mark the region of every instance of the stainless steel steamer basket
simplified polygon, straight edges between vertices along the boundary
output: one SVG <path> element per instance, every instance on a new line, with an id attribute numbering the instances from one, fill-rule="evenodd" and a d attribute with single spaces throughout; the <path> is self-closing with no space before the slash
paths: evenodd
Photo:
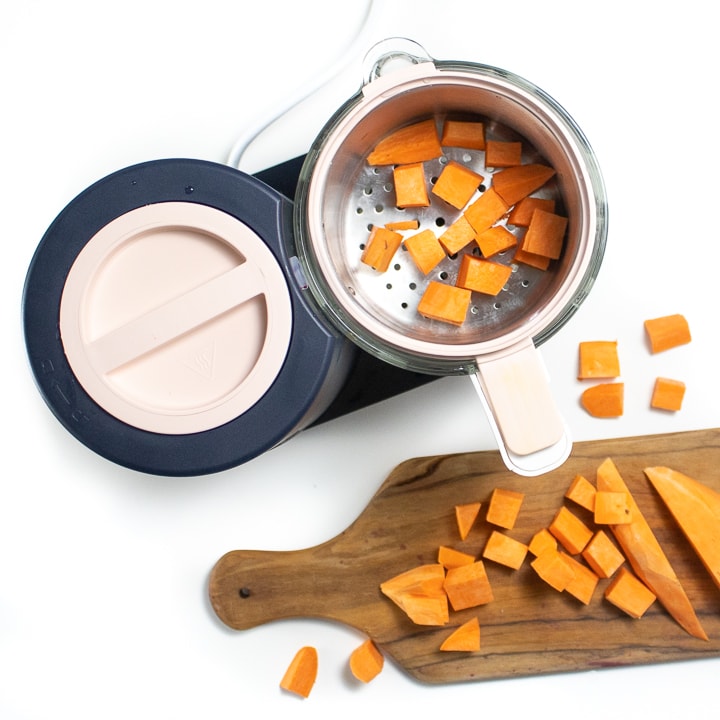
<path id="1" fill-rule="evenodd" d="M 388 362 L 407 369 L 438 375 L 469 374 L 478 390 L 508 467 L 521 474 L 535 475 L 562 464 L 571 450 L 569 434 L 550 393 L 547 375 L 536 347 L 560 329 L 586 298 L 601 265 L 607 234 L 607 201 L 602 177 L 592 149 L 580 129 L 559 104 L 531 83 L 504 70 L 476 63 L 434 60 L 415 42 L 394 38 L 378 44 L 367 54 L 365 78 L 361 90 L 334 114 L 316 139 L 303 165 L 295 201 L 295 247 L 311 291 L 325 313 L 343 333 L 368 352 Z M 359 261 L 369 227 L 412 216 L 420 219 L 420 229 L 431 227 L 439 233 L 461 213 L 447 204 L 408 211 L 395 207 L 391 167 L 370 167 L 365 158 L 380 139 L 400 127 L 432 117 L 440 124 L 445 118 L 478 119 L 485 123 L 488 134 L 498 139 L 523 141 L 523 161 L 551 164 L 557 175 L 536 194 L 554 198 L 569 221 L 562 255 L 546 272 L 512 262 L 512 252 L 499 261 L 511 264 L 513 272 L 503 291 L 495 298 L 475 297 L 462 327 L 423 318 L 415 308 L 430 279 L 453 283 L 457 275 L 458 257 L 448 257 L 426 278 L 401 250 L 386 274 L 375 272 Z M 442 158 L 425 163 L 427 183 L 433 183 L 448 160 L 457 160 L 485 176 L 484 187 L 491 185 L 493 169 L 485 167 L 483 151 L 445 148 Z"/>

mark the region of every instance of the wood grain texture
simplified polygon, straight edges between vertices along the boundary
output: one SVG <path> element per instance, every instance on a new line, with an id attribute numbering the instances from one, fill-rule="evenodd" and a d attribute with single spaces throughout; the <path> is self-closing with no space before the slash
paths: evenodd
<path id="1" fill-rule="evenodd" d="M 356 521 L 337 537 L 311 548 L 287 552 L 233 550 L 218 560 L 209 577 L 210 601 L 219 618 L 231 628 L 245 629 L 283 618 L 311 617 L 343 622 L 371 636 L 384 653 L 415 678 L 426 683 L 447 683 L 720 656 L 720 593 L 642 472 L 645 466 L 669 466 L 720 491 L 720 428 L 700 431 L 576 443 L 569 459 L 561 468 L 535 479 L 510 474 L 495 451 L 415 458 L 396 466 Z M 516 571 L 485 561 L 496 600 L 482 607 L 450 614 L 450 623 L 442 628 L 416 626 L 378 590 L 381 582 L 418 564 L 435 562 L 440 543 L 479 555 L 492 528 L 484 519 L 490 494 L 497 486 L 526 493 L 516 526 L 507 534 L 526 543 L 537 530 L 547 526 L 562 503 L 573 507 L 563 496 L 573 477 L 579 473 L 594 481 L 596 466 L 611 456 L 660 542 L 683 585 L 710 640 L 704 641 L 689 636 L 657 602 L 640 621 L 629 618 L 601 597 L 607 581 L 602 579 L 589 606 L 564 593 L 557 593 L 536 576 L 528 561 Z M 481 625 L 482 649 L 476 654 L 439 652 L 438 646 L 451 631 L 476 613 Z M 477 523 L 465 541 L 460 541 L 454 515 L 454 505 L 478 500 L 484 502 Z M 584 510 L 574 507 L 583 519 L 591 520 Z"/>

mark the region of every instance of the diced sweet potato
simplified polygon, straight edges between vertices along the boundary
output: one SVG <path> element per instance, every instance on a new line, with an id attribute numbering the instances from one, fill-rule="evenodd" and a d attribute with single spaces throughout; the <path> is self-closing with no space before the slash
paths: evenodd
<path id="1" fill-rule="evenodd" d="M 384 658 L 372 639 L 367 638 L 363 643 L 354 649 L 349 658 L 349 666 L 352 673 L 357 679 L 365 683 L 369 682 L 377 676 L 382 671 L 384 664 Z"/>
<path id="2" fill-rule="evenodd" d="M 561 552 L 561 557 L 571 568 L 573 572 L 573 578 L 566 584 L 565 591 L 587 606 L 590 602 L 600 579 L 594 571 L 571 556 Z"/>
<path id="3" fill-rule="evenodd" d="M 517 239 L 514 234 L 502 225 L 497 225 L 491 227 L 477 235 L 476 241 L 484 257 L 489 258 L 497 253 L 505 251 L 517 245 Z"/>
<path id="4" fill-rule="evenodd" d="M 476 652 L 480 650 L 480 629 L 479 622 L 477 617 L 473 617 L 454 630 L 441 644 L 439 649 L 443 651 Z"/>
<path id="5" fill-rule="evenodd" d="M 416 219 L 407 220 L 393 221 L 385 223 L 384 227 L 387 229 L 396 231 L 405 230 L 414 230 L 419 228 L 419 221 Z"/>
<path id="6" fill-rule="evenodd" d="M 461 214 L 438 238 L 448 255 L 452 256 L 456 254 L 474 240 L 475 236 L 475 232 L 465 216 Z"/>
<path id="7" fill-rule="evenodd" d="M 490 535 L 483 550 L 483 558 L 506 566 L 516 570 L 522 566 L 528 551 L 528 547 L 519 541 L 495 529 Z"/>
<path id="8" fill-rule="evenodd" d="M 528 551 L 536 557 L 548 550 L 557 551 L 557 541 L 551 533 L 546 528 L 542 528 L 534 534 L 528 546 Z"/>
<path id="9" fill-rule="evenodd" d="M 596 489 L 593 484 L 582 475 L 577 473 L 574 478 L 565 494 L 566 498 L 574 502 L 581 507 L 594 513 Z"/>
<path id="10" fill-rule="evenodd" d="M 520 227 L 528 227 L 533 213 L 535 209 L 541 209 L 554 214 L 556 205 L 555 200 L 548 198 L 541 198 L 532 196 L 528 196 L 523 198 L 513 206 L 508 216 L 508 223 Z"/>
<path id="11" fill-rule="evenodd" d="M 398 208 L 407 208 L 426 207 L 430 204 L 426 185 L 423 162 L 400 165 L 393 168 L 393 179 L 396 197 L 396 204 Z"/>
<path id="12" fill-rule="evenodd" d="M 587 525 L 578 517 L 574 513 L 563 505 L 557 512 L 548 529 L 563 547 L 572 555 L 580 554 L 592 537 L 593 533 Z"/>
<path id="13" fill-rule="evenodd" d="M 548 549 L 531 562 L 531 566 L 540 578 L 556 590 L 560 592 L 564 591 L 575 576 L 573 569 L 565 560 L 562 553 L 558 550 Z"/>
<path id="14" fill-rule="evenodd" d="M 461 539 L 465 540 L 469 534 L 479 514 L 481 506 L 480 501 L 461 504 L 455 506 L 455 513 L 458 530 Z"/>
<path id="15" fill-rule="evenodd" d="M 630 616 L 637 619 L 642 617 L 656 599 L 655 594 L 639 579 L 626 568 L 621 567 L 614 578 L 605 590 L 605 598 L 614 605 Z"/>
<path id="16" fill-rule="evenodd" d="M 508 530 L 513 528 L 515 524 L 525 497 L 523 493 L 516 491 L 499 488 L 495 488 L 492 493 L 486 517 L 487 522 Z"/>
<path id="17" fill-rule="evenodd" d="M 620 376 L 620 367 L 617 341 L 581 341 L 579 345 L 579 362 L 578 379 L 593 379 L 614 378 Z"/>
<path id="18" fill-rule="evenodd" d="M 602 528 L 596 532 L 593 537 L 582 552 L 582 556 L 588 564 L 600 578 L 610 578 L 625 561 L 625 557 L 616 546 Z"/>
<path id="19" fill-rule="evenodd" d="M 599 525 L 616 525 L 632 522 L 632 514 L 628 494 L 624 492 L 598 491 L 596 495 L 594 513 L 594 522 Z"/>
<path id="20" fill-rule="evenodd" d="M 480 559 L 471 564 L 449 569 L 446 576 L 444 587 L 449 602 L 453 610 L 457 611 L 486 604 L 494 599 L 492 589 L 485 568 L 484 564 Z"/>
<path id="21" fill-rule="evenodd" d="M 447 596 L 443 587 L 445 579 L 445 569 L 438 563 L 431 563 L 413 568 L 398 575 L 380 584 L 381 592 L 394 602 L 417 625 L 445 625 L 449 619 L 449 613 Z"/>
<path id="22" fill-rule="evenodd" d="M 493 225 L 504 216 L 510 207 L 496 191 L 491 187 L 483 192 L 478 198 L 468 205 L 464 212 L 465 217 L 477 235 Z"/>
<path id="23" fill-rule="evenodd" d="M 485 129 L 483 122 L 473 121 L 465 121 L 446 119 L 443 125 L 441 140 L 441 145 L 445 147 L 458 147 L 467 149 L 484 150 L 486 146 Z"/>
<path id="24" fill-rule="evenodd" d="M 456 282 L 457 286 L 481 293 L 493 296 L 497 295 L 505 285 L 512 272 L 512 268 L 507 265 L 486 260 L 466 253 L 462 258 L 458 271 Z"/>
<path id="25" fill-rule="evenodd" d="M 547 183 L 555 174 L 555 169 L 541 164 L 527 164 L 504 169 L 494 174 L 492 182 L 492 187 L 508 206 L 513 206 L 525 197 L 531 194 Z"/>
<path id="26" fill-rule="evenodd" d="M 395 130 L 381 140 L 377 144 L 367 157 L 368 165 L 389 165 L 404 164 L 427 161 L 442 156 L 442 148 L 439 141 L 435 120 L 431 118 Z"/>
<path id="27" fill-rule="evenodd" d="M 318 656 L 316 648 L 312 646 L 305 646 L 298 650 L 280 681 L 280 687 L 285 690 L 305 698 L 308 698 L 316 680 L 318 668 Z"/>
<path id="28" fill-rule="evenodd" d="M 516 248 L 513 258 L 513 261 L 517 263 L 521 263 L 544 271 L 548 269 L 551 261 L 549 257 L 529 253 L 523 249 L 521 245 Z"/>
<path id="29" fill-rule="evenodd" d="M 522 245 L 523 250 L 530 253 L 547 257 L 551 259 L 558 259 L 561 254 L 568 222 L 566 217 L 539 209 L 534 211 L 525 235 Z"/>
<path id="30" fill-rule="evenodd" d="M 487 140 L 486 144 L 485 161 L 486 166 L 494 168 L 504 168 L 513 166 L 517 166 L 521 164 L 522 146 L 522 142 L 510 141 Z"/>
<path id="31" fill-rule="evenodd" d="M 416 265 L 421 272 L 426 275 L 444 259 L 446 258 L 446 254 L 435 234 L 431 229 L 426 229 L 418 233 L 409 237 L 404 241 L 404 245 Z"/>
<path id="32" fill-rule="evenodd" d="M 644 326 L 652 354 L 662 352 L 691 342 L 691 335 L 688 322 L 682 314 L 675 314 L 646 320 Z"/>
<path id="33" fill-rule="evenodd" d="M 586 389 L 581 396 L 581 404 L 590 415 L 600 418 L 612 418 L 622 416 L 624 411 L 624 383 L 620 382 L 613 383 L 602 383 Z"/>
<path id="34" fill-rule="evenodd" d="M 373 226 L 365 248 L 361 256 L 361 260 L 364 264 L 368 265 L 378 272 L 385 272 L 388 268 L 391 261 L 401 244 L 403 237 L 400 233 L 378 226 Z"/>
<path id="35" fill-rule="evenodd" d="M 418 305 L 418 312 L 426 318 L 450 323 L 456 325 L 460 325 L 464 322 L 471 299 L 471 290 L 446 284 L 432 279 L 428 285 Z"/>
<path id="36" fill-rule="evenodd" d="M 432 188 L 431 192 L 457 209 L 464 208 L 484 180 L 483 176 L 456 161 L 449 161 L 440 174 Z"/>
<path id="37" fill-rule="evenodd" d="M 675 412 L 681 410 L 686 388 L 685 383 L 681 381 L 663 377 L 658 377 L 655 382 L 650 403 L 652 408 Z"/>
<path id="38" fill-rule="evenodd" d="M 472 555 L 443 545 L 438 548 L 438 562 L 447 569 L 473 563 L 477 559 Z"/>

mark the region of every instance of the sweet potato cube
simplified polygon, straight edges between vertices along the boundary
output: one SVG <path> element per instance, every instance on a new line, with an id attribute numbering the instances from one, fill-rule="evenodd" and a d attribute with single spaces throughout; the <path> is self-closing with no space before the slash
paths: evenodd
<path id="1" fill-rule="evenodd" d="M 361 256 L 361 260 L 364 264 L 368 265 L 378 272 L 386 272 L 393 257 L 400 246 L 403 238 L 401 234 L 391 230 L 378 226 L 373 226 L 365 248 Z"/>
<path id="2" fill-rule="evenodd" d="M 473 617 L 455 629 L 440 645 L 439 650 L 444 651 L 475 652 L 480 651 L 480 625 L 477 617 Z"/>
<path id="3" fill-rule="evenodd" d="M 582 552 L 582 556 L 588 564 L 600 578 L 610 578 L 625 561 L 625 557 L 602 528 L 596 532 L 593 537 Z"/>
<path id="4" fill-rule="evenodd" d="M 461 539 L 465 541 L 479 514 L 481 506 L 481 502 L 472 502 L 456 505 L 455 509 L 456 522 L 458 527 L 458 531 Z"/>
<path id="5" fill-rule="evenodd" d="M 519 541 L 495 529 L 490 535 L 485 545 L 483 552 L 483 558 L 506 566 L 516 570 L 522 566 L 528 551 L 528 547 Z"/>
<path id="6" fill-rule="evenodd" d="M 486 142 L 485 161 L 486 167 L 499 168 L 504 168 L 513 166 L 517 166 L 521 164 L 522 146 L 522 142 L 508 141 L 489 140 Z"/>
<path id="7" fill-rule="evenodd" d="M 409 164 L 439 158 L 442 154 L 442 148 L 439 141 L 435 120 L 431 118 L 398 129 L 381 139 L 367 157 L 367 164 L 372 165 L 394 165 Z"/>
<path id="8" fill-rule="evenodd" d="M 548 198 L 541 198 L 532 196 L 528 196 L 523 198 L 516 204 L 512 208 L 508 216 L 508 223 L 520 227 L 527 227 L 535 209 L 541 209 L 551 213 L 555 211 L 556 204 L 554 199 Z"/>
<path id="9" fill-rule="evenodd" d="M 582 552 L 585 547 L 592 537 L 593 533 L 584 522 L 566 507 L 562 506 L 556 514 L 548 529 L 563 547 L 572 555 L 576 555 Z"/>
<path id="10" fill-rule="evenodd" d="M 443 169 L 433 187 L 431 192 L 457 209 L 463 209 L 485 178 L 457 161 L 450 161 Z"/>
<path id="11" fill-rule="evenodd" d="M 497 295 L 505 285 L 513 270 L 510 266 L 486 260 L 466 253 L 462 258 L 458 271 L 456 282 L 457 286 L 470 290 L 493 296 Z"/>
<path id="12" fill-rule="evenodd" d="M 476 233 L 464 215 L 460 215 L 438 238 L 448 255 L 452 256 L 456 254 L 474 240 Z"/>
<path id="13" fill-rule="evenodd" d="M 362 682 L 367 683 L 374 679 L 382 670 L 384 666 L 384 657 L 374 642 L 371 638 L 367 638 L 364 642 L 355 648 L 352 652 L 349 659 L 349 667 L 354 677 Z"/>
<path id="14" fill-rule="evenodd" d="M 513 206 L 525 197 L 531 194 L 547 183 L 555 174 L 555 169 L 541 164 L 527 164 L 507 168 L 495 173 L 492 182 L 492 187 L 508 206 Z"/>
<path id="15" fill-rule="evenodd" d="M 650 349 L 653 354 L 677 347 L 691 342 L 691 335 L 688 322 L 682 314 L 675 314 L 646 320 L 644 326 L 648 340 L 650 344 Z"/>
<path id="16" fill-rule="evenodd" d="M 380 584 L 380 591 L 396 604 L 415 624 L 424 625 L 445 625 L 449 619 L 448 600 L 443 586 L 445 579 L 445 568 L 438 563 L 431 563 L 412 568 Z"/>
<path id="17" fill-rule="evenodd" d="M 421 272 L 426 275 L 437 266 L 439 262 L 446 258 L 446 254 L 435 234 L 431 229 L 426 229 L 408 238 L 404 241 L 404 245 L 416 265 Z"/>
<path id="18" fill-rule="evenodd" d="M 584 341 L 579 343 L 578 349 L 579 353 L 579 362 L 578 379 L 601 379 L 614 378 L 620 376 L 620 367 L 617 341 Z"/>
<path id="19" fill-rule="evenodd" d="M 679 411 L 682 407 L 686 387 L 684 382 L 664 377 L 658 377 L 655 382 L 651 399 L 651 408 L 673 411 Z"/>
<path id="20" fill-rule="evenodd" d="M 495 488 L 492 493 L 486 517 L 487 522 L 508 530 L 513 528 L 524 500 L 524 493 L 500 488 Z"/>
<path id="21" fill-rule="evenodd" d="M 493 225 L 505 215 L 509 209 L 510 205 L 491 187 L 486 190 L 475 200 L 467 206 L 464 212 L 465 217 L 477 235 Z"/>
<path id="22" fill-rule="evenodd" d="M 520 263 L 530 266 L 543 271 L 547 270 L 551 262 L 550 258 L 543 256 L 527 252 L 519 245 L 516 249 L 513 258 L 513 262 Z"/>
<path id="23" fill-rule="evenodd" d="M 531 562 L 531 566 L 540 578 L 556 590 L 560 592 L 564 591 L 575 576 L 573 569 L 565 560 L 561 551 L 549 549 L 539 555 Z"/>
<path id="24" fill-rule="evenodd" d="M 517 245 L 517 239 L 514 234 L 501 225 L 497 225 L 491 227 L 477 235 L 476 241 L 484 257 L 488 258 L 496 254 L 507 250 Z"/>
<path id="25" fill-rule="evenodd" d="M 438 550 L 438 563 L 447 569 L 473 563 L 477 559 L 473 555 L 445 546 L 440 546 Z"/>
<path id="26" fill-rule="evenodd" d="M 581 395 L 580 401 L 582 406 L 588 413 L 594 417 L 603 418 L 610 418 L 623 416 L 624 410 L 624 383 L 620 382 L 612 383 L 601 383 L 586 389 Z"/>
<path id="27" fill-rule="evenodd" d="M 471 299 L 471 290 L 454 286 L 432 280 L 428 285 L 418 305 L 418 312 L 425 317 L 453 324 L 460 325 L 464 322 Z"/>
<path id="28" fill-rule="evenodd" d="M 448 600 L 453 610 L 457 611 L 486 604 L 494 599 L 492 589 L 482 559 L 473 563 L 455 568 L 448 569 L 444 585 Z"/>
<path id="29" fill-rule="evenodd" d="M 423 163 L 418 162 L 397 166 L 392 170 L 396 196 L 396 204 L 398 208 L 428 207 L 430 202 L 426 186 Z"/>
<path id="30" fill-rule="evenodd" d="M 486 146 L 485 131 L 484 123 L 475 121 L 462 121 L 449 119 L 444 121 L 440 144 L 444 147 L 458 147 L 466 149 L 484 150 Z"/>
<path id="31" fill-rule="evenodd" d="M 282 689 L 305 698 L 309 697 L 317 677 L 318 665 L 318 656 L 317 649 L 312 646 L 304 646 L 297 651 L 279 683 Z"/>
<path id="32" fill-rule="evenodd" d="M 614 605 L 633 618 L 641 618 L 656 599 L 655 594 L 639 579 L 625 567 L 621 567 L 614 578 L 605 590 L 605 598 Z"/>
<path id="33" fill-rule="evenodd" d="M 596 489 L 593 484 L 582 475 L 577 473 L 566 492 L 565 497 L 578 505 L 591 512 L 594 512 Z"/>
<path id="34" fill-rule="evenodd" d="M 628 494 L 624 492 L 598 491 L 596 495 L 594 514 L 594 520 L 597 525 L 612 525 L 625 524 L 632 521 L 632 514 Z"/>
<path id="35" fill-rule="evenodd" d="M 396 231 L 405 230 L 415 230 L 419 228 L 419 220 L 415 219 L 408 220 L 393 221 L 385 223 L 384 227 L 387 229 Z"/>
<path id="36" fill-rule="evenodd" d="M 591 600 L 599 581 L 597 574 L 591 569 L 571 556 L 561 552 L 562 559 L 571 567 L 573 574 L 573 579 L 565 586 L 565 591 L 573 596 L 585 605 L 589 604 Z"/>
<path id="37" fill-rule="evenodd" d="M 522 244 L 523 250 L 533 254 L 545 256 L 551 259 L 558 259 L 561 253 L 568 222 L 566 217 L 543 210 L 534 210 Z"/>
<path id="38" fill-rule="evenodd" d="M 548 550 L 557 551 L 557 541 L 551 533 L 545 528 L 543 528 L 534 534 L 528 546 L 528 551 L 536 557 Z"/>

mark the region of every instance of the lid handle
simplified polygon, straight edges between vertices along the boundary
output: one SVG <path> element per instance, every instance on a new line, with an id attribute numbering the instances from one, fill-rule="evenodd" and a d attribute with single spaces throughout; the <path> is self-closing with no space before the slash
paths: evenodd
<path id="1" fill-rule="evenodd" d="M 363 63 L 363 83 L 366 85 L 398 69 L 430 62 L 434 61 L 421 45 L 410 39 L 399 37 L 393 37 L 381 41 L 372 46 L 365 56 Z"/>

